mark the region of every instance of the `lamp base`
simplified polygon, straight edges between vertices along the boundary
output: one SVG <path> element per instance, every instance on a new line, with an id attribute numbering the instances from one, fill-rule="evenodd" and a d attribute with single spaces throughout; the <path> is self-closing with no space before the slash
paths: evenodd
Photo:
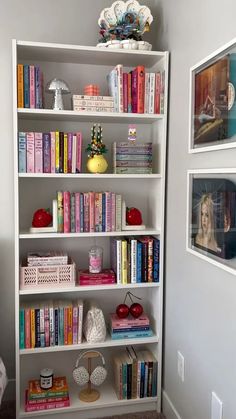
<path id="1" fill-rule="evenodd" d="M 79 394 L 79 398 L 81 401 L 88 402 L 93 402 L 100 398 L 100 394 L 98 390 L 92 389 L 89 392 L 89 389 L 83 389 Z"/>

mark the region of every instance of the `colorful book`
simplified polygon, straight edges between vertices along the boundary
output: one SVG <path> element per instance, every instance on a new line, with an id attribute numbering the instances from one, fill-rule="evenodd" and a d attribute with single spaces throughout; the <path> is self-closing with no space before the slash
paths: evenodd
<path id="1" fill-rule="evenodd" d="M 19 173 L 26 173 L 27 171 L 27 153 L 26 146 L 27 148 L 26 139 L 26 133 L 24 132 L 19 132 L 18 135 L 18 169 Z"/>
<path id="2" fill-rule="evenodd" d="M 23 108 L 24 106 L 24 82 L 23 77 L 24 79 L 23 72 L 23 66 L 22 64 L 18 64 L 17 67 L 17 107 L 19 108 Z"/>

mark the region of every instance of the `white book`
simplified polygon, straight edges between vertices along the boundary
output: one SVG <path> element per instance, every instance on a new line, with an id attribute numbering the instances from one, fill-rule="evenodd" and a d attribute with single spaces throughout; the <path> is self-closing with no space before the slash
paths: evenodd
<path id="1" fill-rule="evenodd" d="M 116 194 L 116 231 L 121 231 L 122 219 L 122 198 L 120 194 Z"/>
<path id="2" fill-rule="evenodd" d="M 154 114 L 155 104 L 155 73 L 150 73 L 149 76 L 149 112 L 150 114 Z"/>
<path id="3" fill-rule="evenodd" d="M 146 72 L 145 75 L 145 89 L 144 106 L 144 113 L 149 113 L 149 85 L 150 77 L 150 73 Z"/>
<path id="4" fill-rule="evenodd" d="M 122 113 L 123 111 L 123 65 L 119 64 L 115 67 L 117 74 L 117 83 L 118 101 L 118 112 Z"/>

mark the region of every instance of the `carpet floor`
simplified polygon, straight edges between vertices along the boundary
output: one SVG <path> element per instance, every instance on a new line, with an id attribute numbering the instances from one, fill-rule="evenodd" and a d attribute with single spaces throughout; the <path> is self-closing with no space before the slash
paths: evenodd
<path id="1" fill-rule="evenodd" d="M 165 417 L 161 414 L 159 414 L 155 412 L 150 411 L 148 412 L 137 413 L 120 415 L 110 416 L 102 419 L 165 419 Z M 15 403 L 13 402 L 3 402 L 1 407 L 0 408 L 0 419 L 14 419 L 16 418 L 15 409 Z M 93 418 L 96 419 L 98 418 Z"/>

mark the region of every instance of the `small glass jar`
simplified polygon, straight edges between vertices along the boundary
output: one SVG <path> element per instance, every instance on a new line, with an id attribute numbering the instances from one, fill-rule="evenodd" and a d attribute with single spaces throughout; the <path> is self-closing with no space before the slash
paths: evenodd
<path id="1" fill-rule="evenodd" d="M 102 271 L 103 255 L 103 249 L 100 247 L 98 246 L 94 246 L 90 249 L 89 254 L 89 272 L 92 273 L 99 273 Z"/>
<path id="2" fill-rule="evenodd" d="M 45 368 L 40 371 L 40 386 L 41 388 L 46 390 L 52 388 L 53 384 L 53 370 L 49 368 Z"/>

